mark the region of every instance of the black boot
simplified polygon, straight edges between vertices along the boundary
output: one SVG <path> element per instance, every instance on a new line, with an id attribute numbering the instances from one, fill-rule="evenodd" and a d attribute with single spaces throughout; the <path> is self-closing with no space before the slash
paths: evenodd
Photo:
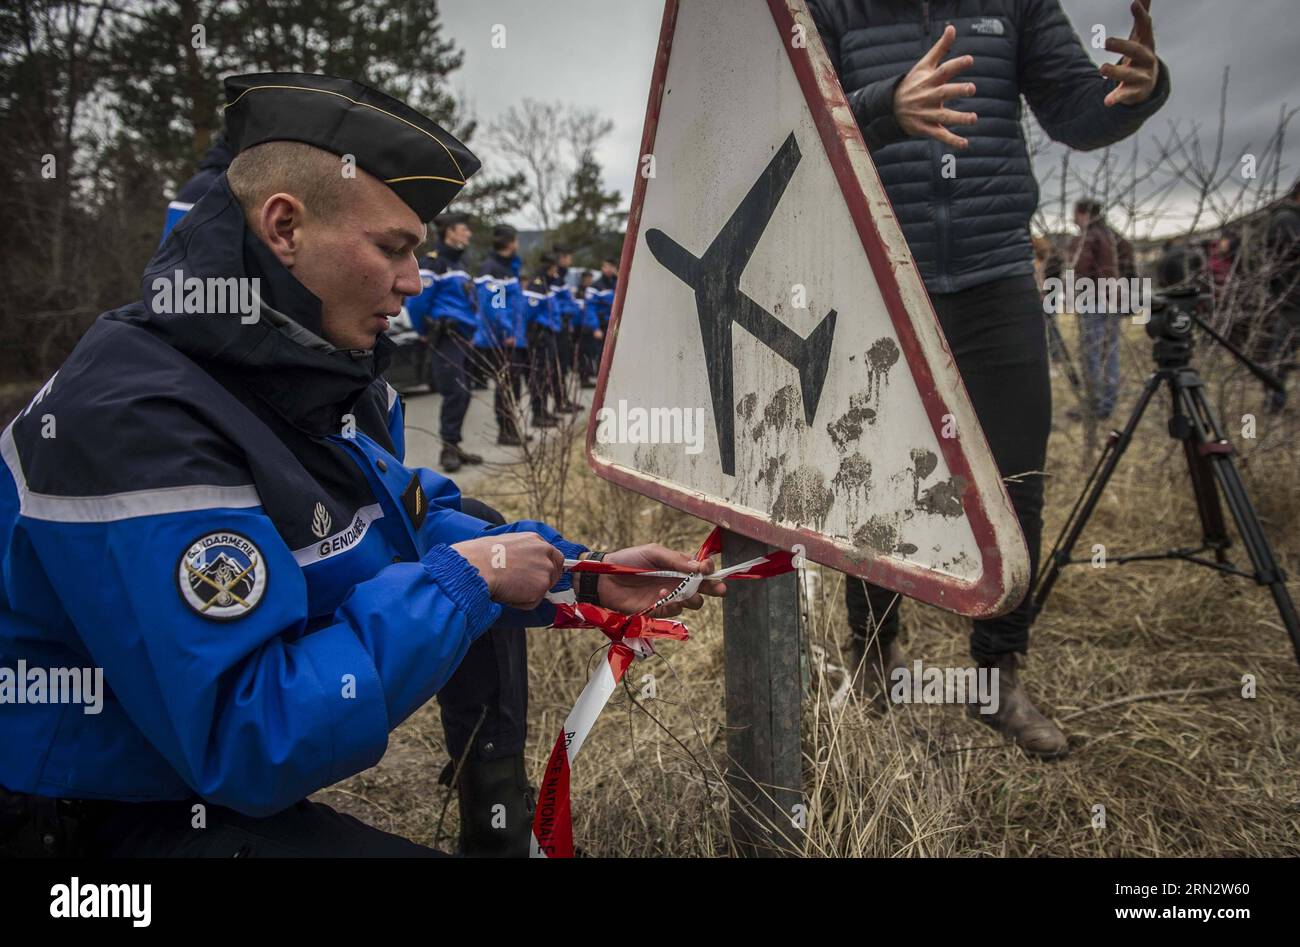
<path id="1" fill-rule="evenodd" d="M 466 857 L 529 857 L 535 801 L 534 792 L 525 773 L 524 758 L 522 754 L 488 762 L 466 761 L 460 775 L 458 789 L 461 831 L 460 850 Z"/>
<path id="2" fill-rule="evenodd" d="M 448 444 L 444 446 L 441 452 L 439 462 L 442 469 L 447 473 L 455 472 L 460 469 L 462 462 L 461 456 L 455 445 Z"/>
<path id="3" fill-rule="evenodd" d="M 497 444 L 501 446 L 521 446 L 527 441 L 531 441 L 534 437 L 530 434 L 526 434 L 522 435 L 518 430 L 512 430 L 506 429 L 499 432 L 497 440 Z"/>
<path id="4" fill-rule="evenodd" d="M 457 453 L 462 464 L 467 464 L 472 465 L 483 463 L 483 456 L 463 450 L 458 444 L 453 447 Z"/>

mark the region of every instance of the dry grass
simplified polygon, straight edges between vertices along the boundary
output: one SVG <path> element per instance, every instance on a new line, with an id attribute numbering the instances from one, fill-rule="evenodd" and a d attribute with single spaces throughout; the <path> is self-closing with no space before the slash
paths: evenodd
<path id="1" fill-rule="evenodd" d="M 1300 690 L 1294 657 L 1267 590 L 1186 564 L 1162 563 L 1068 570 L 1035 628 L 1028 677 L 1031 692 L 1068 731 L 1074 751 L 1058 763 L 1032 762 L 957 707 L 911 705 L 876 718 L 856 698 L 832 707 L 835 673 L 811 668 L 803 723 L 808 822 L 799 847 L 808 855 L 861 856 L 1051 855 L 1060 856 L 1300 855 Z M 630 693 L 616 693 L 575 766 L 573 795 L 576 839 L 586 851 L 597 855 L 714 856 L 732 853 L 726 814 L 721 609 L 713 604 L 691 618 L 692 642 L 660 648 L 664 659 L 629 671 Z M 1167 400 L 1157 401 L 1080 546 L 1103 541 L 1109 551 L 1197 544 L 1199 535 L 1181 453 L 1164 432 Z M 382 765 L 317 796 L 389 830 L 449 848 L 455 835 L 455 804 L 448 806 L 440 836 L 436 829 L 448 795 L 434 780 L 445 759 L 436 707 L 428 706 L 397 730 Z M 1271 422 L 1264 413 L 1258 386 L 1232 382 L 1221 359 L 1212 360 L 1213 395 L 1226 394 L 1229 417 L 1258 413 L 1259 439 L 1243 443 L 1235 421 L 1228 433 L 1244 452 L 1245 477 L 1274 548 L 1291 576 L 1300 573 L 1297 407 Z M 693 550 L 709 526 L 598 481 L 580 464 L 569 484 L 567 533 L 602 548 L 651 539 Z M 594 631 L 530 630 L 531 698 L 529 765 L 539 774 L 558 726 L 580 689 L 602 636 Z M 1050 547 L 1088 468 L 1082 427 L 1060 419 L 1050 447 L 1045 546 Z M 940 665 L 968 664 L 965 621 L 923 606 L 904 604 L 904 643 L 910 655 Z M 807 640 L 838 662 L 845 631 L 842 576 L 810 568 Z M 1149 344 L 1140 329 L 1126 329 L 1124 414 L 1149 368 Z M 1152 692 L 1238 685 L 1246 673 L 1257 678 L 1257 697 L 1243 700 L 1239 692 L 1161 698 L 1093 710 L 1108 701 Z M 516 490 L 493 501 L 510 517 L 527 513 Z M 644 673 L 656 674 L 658 698 L 634 703 Z M 1074 399 L 1058 377 L 1055 417 Z M 1091 827 L 1097 805 L 1105 806 L 1105 829 Z"/>

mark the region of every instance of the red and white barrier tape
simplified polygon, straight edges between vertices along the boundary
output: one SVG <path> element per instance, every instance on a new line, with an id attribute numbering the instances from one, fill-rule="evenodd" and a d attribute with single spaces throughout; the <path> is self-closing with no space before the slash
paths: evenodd
<path id="1" fill-rule="evenodd" d="M 612 643 L 565 720 L 548 760 L 539 791 L 532 834 L 531 857 L 574 857 L 570 797 L 570 775 L 572 764 L 598 717 L 632 662 L 653 656 L 653 638 L 687 640 L 687 627 L 677 620 L 649 618 L 648 613 L 665 604 L 679 601 L 694 595 L 703 581 L 766 578 L 795 570 L 795 555 L 789 552 L 775 552 L 707 575 L 644 569 L 599 561 L 565 560 L 568 571 L 680 579 L 678 586 L 669 594 L 641 612 L 630 616 L 594 605 L 577 603 L 572 590 L 547 596 L 557 608 L 553 628 L 599 627 Z M 722 530 L 715 527 L 693 559 L 708 560 L 721 550 Z"/>

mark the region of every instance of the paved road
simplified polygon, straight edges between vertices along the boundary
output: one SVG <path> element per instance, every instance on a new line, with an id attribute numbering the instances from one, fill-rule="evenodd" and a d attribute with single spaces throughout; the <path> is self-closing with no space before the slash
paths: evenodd
<path id="1" fill-rule="evenodd" d="M 438 463 L 441 446 L 438 436 L 441 397 L 435 393 L 428 393 L 422 388 L 404 392 L 406 427 L 406 463 L 410 466 L 424 466 L 445 474 Z M 496 442 L 497 432 L 493 410 L 493 391 L 475 391 L 462 429 L 462 449 L 479 454 L 488 462 L 497 464 L 519 462 L 520 449 L 497 446 Z M 467 497 L 474 495 L 484 480 L 493 475 L 493 468 L 486 465 L 464 465 L 450 477 Z M 593 390 L 583 390 L 579 392 L 583 405 L 590 405 Z M 577 415 L 579 422 L 586 424 L 586 415 Z"/>

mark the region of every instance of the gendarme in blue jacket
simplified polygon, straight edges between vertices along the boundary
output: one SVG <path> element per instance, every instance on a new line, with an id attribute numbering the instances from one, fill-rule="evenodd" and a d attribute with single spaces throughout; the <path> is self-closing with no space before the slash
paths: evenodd
<path id="1" fill-rule="evenodd" d="M 586 291 L 586 306 L 589 315 L 583 323 L 585 328 L 607 330 L 616 290 L 617 276 L 609 277 L 601 274 Z"/>
<path id="2" fill-rule="evenodd" d="M 154 800 L 198 796 L 250 815 L 268 815 L 379 761 L 389 732 L 444 685 L 474 640 L 499 619 L 524 626 L 550 623 L 551 605 L 526 614 L 493 603 L 482 577 L 449 544 L 502 532 L 537 531 L 570 557 L 583 550 L 543 524 L 522 522 L 496 528 L 460 512 L 456 485 L 430 470 L 404 466 L 401 403 L 381 375 L 392 345 L 381 337 L 374 351 L 339 351 L 320 338 L 321 305 L 249 231 L 223 174 L 164 242 L 144 275 L 144 299 L 100 316 L 49 383 L 0 438 L 0 666 L 102 668 L 107 694 L 97 715 L 74 703 L 0 704 L 0 784 L 12 791 L 60 797 Z M 156 279 L 170 281 L 178 269 L 188 278 L 259 278 L 262 305 L 259 320 L 245 325 L 238 314 L 163 315 Z"/>
<path id="3" fill-rule="evenodd" d="M 565 277 L 566 272 L 565 268 L 560 268 L 557 275 L 549 279 L 549 286 L 557 310 L 560 316 L 562 330 L 570 330 L 576 326 L 581 316 L 581 305 L 575 300 L 573 292 Z"/>
<path id="4" fill-rule="evenodd" d="M 526 321 L 528 325 L 555 332 L 561 329 L 562 322 L 559 303 L 546 275 L 538 274 L 531 280 L 523 291 L 524 300 L 528 310 Z"/>
<path id="5" fill-rule="evenodd" d="M 505 338 L 513 336 L 515 348 L 526 348 L 526 336 L 527 314 L 520 283 L 511 259 L 491 252 L 482 264 L 480 274 L 475 281 L 478 291 L 478 305 L 483 324 L 491 335 L 491 345 L 503 345 Z"/>
<path id="6" fill-rule="evenodd" d="M 419 296 L 409 297 L 406 304 L 414 330 L 423 335 L 429 334 L 434 328 L 426 322 L 449 321 L 467 335 L 475 333 L 479 327 L 477 309 L 477 290 L 463 263 L 464 248 L 453 248 L 440 241 L 435 250 L 420 261 L 420 273 L 423 289 Z"/>

